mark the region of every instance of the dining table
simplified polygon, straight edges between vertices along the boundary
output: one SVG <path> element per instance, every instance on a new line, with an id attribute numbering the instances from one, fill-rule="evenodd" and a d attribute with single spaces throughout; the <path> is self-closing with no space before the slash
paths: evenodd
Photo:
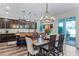
<path id="1" fill-rule="evenodd" d="M 37 40 L 33 40 L 33 45 L 38 46 L 43 46 L 48 44 L 49 42 L 49 40 L 44 40 L 40 42 Z"/>
<path id="2" fill-rule="evenodd" d="M 39 54 L 42 55 L 42 47 L 49 44 L 49 39 L 43 39 L 43 40 L 39 42 L 38 39 L 36 39 L 32 38 L 33 43 L 33 47 L 34 46 L 39 48 Z M 19 36 L 24 37 L 26 36 L 21 34 L 15 34 L 17 35 L 21 35 Z"/>
<path id="3" fill-rule="evenodd" d="M 34 46 L 39 48 L 39 52 L 40 56 L 44 55 L 42 53 L 42 47 L 49 44 L 49 40 L 44 40 L 40 42 L 37 40 L 33 40 L 33 44 Z"/>

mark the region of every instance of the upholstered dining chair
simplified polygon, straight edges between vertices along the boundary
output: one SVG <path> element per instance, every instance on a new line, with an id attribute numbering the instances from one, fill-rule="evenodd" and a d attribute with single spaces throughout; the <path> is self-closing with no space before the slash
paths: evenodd
<path id="1" fill-rule="evenodd" d="M 42 48 L 42 49 L 46 51 L 46 55 L 50 56 L 51 55 L 55 55 L 55 47 L 56 39 L 56 35 L 51 35 L 49 40 L 49 44 L 46 46 Z"/>
<path id="2" fill-rule="evenodd" d="M 27 37 L 25 37 L 25 38 L 27 42 L 27 46 L 28 56 L 30 55 L 33 56 L 37 55 L 39 52 L 39 50 L 34 50 L 33 46 L 33 42 L 31 38 Z"/>
<path id="3" fill-rule="evenodd" d="M 56 54 L 59 56 L 61 52 L 63 56 L 64 55 L 63 51 L 63 47 L 64 39 L 64 35 L 61 34 L 59 35 L 58 44 L 55 48 L 56 52 L 57 50 Z"/>
<path id="4" fill-rule="evenodd" d="M 18 47 L 26 47 L 27 46 L 26 43 L 25 37 L 22 37 L 19 35 L 16 36 L 17 43 L 16 43 Z"/>

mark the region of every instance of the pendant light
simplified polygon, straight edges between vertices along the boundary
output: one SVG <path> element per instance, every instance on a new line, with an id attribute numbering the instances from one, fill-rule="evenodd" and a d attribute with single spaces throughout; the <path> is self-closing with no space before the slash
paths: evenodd
<path id="1" fill-rule="evenodd" d="M 53 16 L 49 16 L 48 11 L 48 3 L 46 3 L 46 8 L 45 15 L 41 17 L 40 21 L 44 24 L 52 24 L 54 21 L 54 17 Z"/>

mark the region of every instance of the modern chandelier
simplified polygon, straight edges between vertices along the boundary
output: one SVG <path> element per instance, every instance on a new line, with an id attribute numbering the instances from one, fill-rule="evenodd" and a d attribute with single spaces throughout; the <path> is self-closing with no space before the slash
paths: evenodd
<path id="1" fill-rule="evenodd" d="M 42 19 L 40 19 L 42 23 L 47 24 L 52 24 L 54 21 L 55 20 L 53 16 L 49 16 L 48 9 L 48 3 L 46 3 L 46 8 L 45 15 L 40 18 Z"/>

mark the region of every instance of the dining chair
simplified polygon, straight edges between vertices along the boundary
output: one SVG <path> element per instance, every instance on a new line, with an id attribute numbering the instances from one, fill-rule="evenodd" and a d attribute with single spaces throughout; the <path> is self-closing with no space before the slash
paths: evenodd
<path id="1" fill-rule="evenodd" d="M 56 52 L 57 50 L 56 54 L 59 56 L 61 52 L 63 56 L 64 55 L 63 50 L 63 45 L 64 39 L 64 35 L 61 34 L 59 35 L 58 44 L 55 48 Z"/>
<path id="2" fill-rule="evenodd" d="M 49 44 L 46 46 L 42 48 L 42 49 L 46 51 L 46 55 L 49 55 L 47 56 L 51 55 L 55 55 L 55 45 L 56 39 L 56 35 L 51 35 L 49 40 Z"/>
<path id="3" fill-rule="evenodd" d="M 39 34 L 37 32 L 33 32 L 32 35 L 34 39 L 38 39 L 39 38 Z"/>
<path id="4" fill-rule="evenodd" d="M 19 40 L 20 36 L 18 35 L 16 35 L 16 45 L 19 46 L 20 44 L 19 43 L 20 41 Z"/>
<path id="5" fill-rule="evenodd" d="M 39 50 L 34 50 L 33 46 L 33 42 L 31 38 L 25 37 L 25 38 L 27 42 L 27 46 L 28 56 L 31 55 L 32 56 L 36 56 L 39 52 Z"/>

